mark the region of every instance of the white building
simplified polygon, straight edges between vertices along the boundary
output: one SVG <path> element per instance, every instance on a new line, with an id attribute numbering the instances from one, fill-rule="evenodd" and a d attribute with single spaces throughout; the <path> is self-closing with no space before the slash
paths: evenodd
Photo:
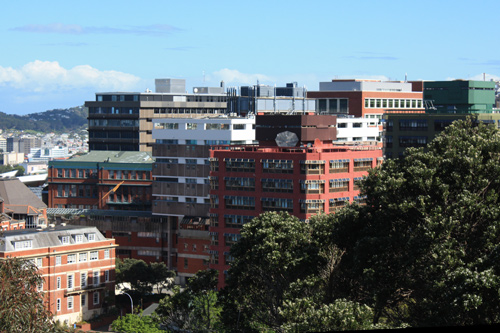
<path id="1" fill-rule="evenodd" d="M 336 143 L 355 143 L 357 142 L 365 144 L 369 143 L 370 144 L 376 145 L 381 142 L 381 134 L 382 128 L 378 123 L 378 119 L 370 118 L 339 117 L 337 119 L 337 139 Z"/>

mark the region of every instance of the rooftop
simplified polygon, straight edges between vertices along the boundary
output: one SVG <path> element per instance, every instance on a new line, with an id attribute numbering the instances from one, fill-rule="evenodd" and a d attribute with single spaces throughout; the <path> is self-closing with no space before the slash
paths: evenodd
<path id="1" fill-rule="evenodd" d="M 154 162 L 150 152 L 128 151 L 92 151 L 87 154 L 73 157 L 66 161 L 75 162 L 96 162 L 119 163 L 142 163 L 149 164 Z"/>

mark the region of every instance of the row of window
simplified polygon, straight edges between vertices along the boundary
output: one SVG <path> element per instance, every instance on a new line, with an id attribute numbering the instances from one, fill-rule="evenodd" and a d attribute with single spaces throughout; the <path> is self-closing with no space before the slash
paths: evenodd
<path id="1" fill-rule="evenodd" d="M 365 98 L 364 102 L 365 108 L 372 108 L 405 109 L 418 109 L 423 108 L 423 101 L 420 99 L 383 99 L 369 98 Z"/>
<path id="2" fill-rule="evenodd" d="M 83 289 L 89 286 L 96 286 L 100 285 L 101 281 L 101 271 L 92 271 L 92 274 L 88 274 L 88 272 L 81 272 L 79 275 L 80 278 L 79 283 L 79 288 Z M 75 273 L 71 273 L 66 275 L 66 289 L 71 290 L 77 288 L 77 282 L 75 277 Z M 56 289 L 60 289 L 64 288 L 62 284 L 62 276 L 56 276 Z M 110 280 L 110 270 L 104 270 L 103 281 L 108 283 Z"/>
<path id="3" fill-rule="evenodd" d="M 89 127 L 139 127 L 139 120 L 137 119 L 89 119 Z"/>
<path id="4" fill-rule="evenodd" d="M 402 147 L 424 147 L 427 145 L 428 141 L 428 137 L 426 136 L 399 136 L 399 146 Z M 393 136 L 386 136 L 384 146 L 387 148 L 392 148 L 393 146 Z"/>
<path id="5" fill-rule="evenodd" d="M 110 257 L 110 250 L 105 248 L 102 252 L 102 258 L 99 258 L 99 251 L 79 252 L 81 253 L 75 254 L 69 254 L 65 256 L 66 260 L 66 264 L 71 264 L 79 262 L 95 261 L 101 259 L 109 259 Z M 62 265 L 63 264 L 62 260 L 64 256 L 56 256 L 56 263 L 55 261 L 56 266 Z"/>
<path id="6" fill-rule="evenodd" d="M 74 296 L 70 296 L 66 297 L 67 310 L 73 310 L 74 306 Z M 93 305 L 98 305 L 100 302 L 100 292 L 98 291 L 94 291 L 96 292 L 92 292 Z M 80 295 L 81 308 L 85 307 L 87 304 L 87 295 L 88 294 L 84 293 Z M 57 298 L 56 303 L 56 312 L 60 312 L 62 308 L 62 302 L 61 298 Z"/>
<path id="7" fill-rule="evenodd" d="M 129 180 L 137 180 L 150 179 L 150 171 L 134 170 L 108 170 L 108 179 Z M 81 179 L 98 178 L 98 170 L 88 169 L 59 168 L 57 168 L 57 178 L 72 178 Z"/>
<path id="8" fill-rule="evenodd" d="M 270 192 L 293 193 L 294 186 L 292 179 L 277 179 L 267 178 L 261 180 L 261 190 L 264 192 Z M 224 180 L 225 190 L 232 191 L 255 191 L 256 187 L 255 178 L 235 177 L 225 177 Z M 325 193 L 325 180 L 300 180 L 300 189 L 301 193 L 315 193 L 320 194 Z M 350 178 L 342 178 L 340 179 L 331 179 L 328 181 L 329 185 L 329 192 L 349 191 Z M 218 177 L 209 177 L 211 190 L 217 190 L 219 187 Z M 352 190 L 358 190 L 359 181 L 363 178 L 358 177 L 354 179 Z"/>
<path id="9" fill-rule="evenodd" d="M 180 129 L 187 130 L 231 130 L 229 129 L 238 130 L 244 130 L 247 128 L 247 124 L 234 124 L 212 123 L 169 123 L 155 122 L 154 125 L 154 129 L 159 129 L 176 130 Z"/>
<path id="10" fill-rule="evenodd" d="M 292 160 L 261 160 L 262 172 L 267 173 L 293 173 L 294 165 Z M 235 159 L 227 158 L 224 159 L 226 172 L 255 172 L 257 163 L 256 163 L 255 159 Z M 303 174 L 324 174 L 327 162 L 323 160 L 318 161 L 304 160 L 300 162 L 300 172 Z M 334 173 L 349 172 L 351 160 L 347 159 L 340 160 L 330 160 L 328 165 L 329 173 Z M 353 160 L 353 172 L 365 171 L 373 167 L 373 158 L 361 158 Z M 215 172 L 219 171 L 219 162 L 217 158 L 212 158 L 210 161 L 210 167 L 211 171 Z M 382 160 L 377 160 L 378 165 Z"/>

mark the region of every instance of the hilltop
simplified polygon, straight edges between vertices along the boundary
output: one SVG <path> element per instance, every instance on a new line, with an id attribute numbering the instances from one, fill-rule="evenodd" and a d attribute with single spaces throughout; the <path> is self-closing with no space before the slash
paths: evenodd
<path id="1" fill-rule="evenodd" d="M 66 109 L 55 109 L 42 112 L 25 115 L 13 115 L 0 112 L 0 129 L 4 131 L 14 130 L 27 131 L 27 130 L 45 133 L 56 132 L 71 132 L 86 129 L 87 125 L 87 108 L 80 106 Z"/>

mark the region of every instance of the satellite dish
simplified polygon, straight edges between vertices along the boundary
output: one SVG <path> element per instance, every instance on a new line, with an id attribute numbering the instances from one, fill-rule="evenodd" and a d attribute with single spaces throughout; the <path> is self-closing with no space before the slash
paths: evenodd
<path id="1" fill-rule="evenodd" d="M 279 133 L 276 137 L 275 141 L 279 147 L 291 147 L 296 146 L 299 140 L 296 134 L 292 132 L 288 131 L 287 131 Z"/>

